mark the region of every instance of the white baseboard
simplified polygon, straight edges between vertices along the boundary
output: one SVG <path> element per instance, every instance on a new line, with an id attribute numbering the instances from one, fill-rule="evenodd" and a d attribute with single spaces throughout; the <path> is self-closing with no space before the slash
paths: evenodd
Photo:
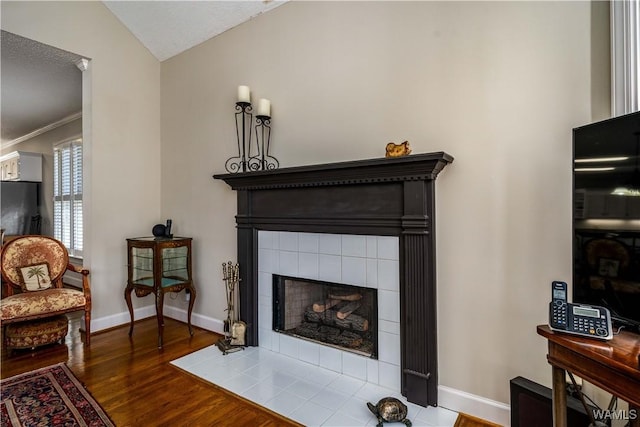
<path id="1" fill-rule="evenodd" d="M 438 385 L 438 405 L 445 408 L 458 412 L 462 412 L 474 416 L 505 426 L 510 426 L 510 406 L 506 404 L 445 386 Z"/>
<path id="2" fill-rule="evenodd" d="M 201 315 L 196 313 L 192 313 L 192 325 L 200 327 L 207 330 L 222 334 L 224 329 L 224 322 L 221 320 Z M 165 305 L 164 310 L 164 314 L 169 317 L 187 323 L 187 310 Z"/>
<path id="3" fill-rule="evenodd" d="M 91 323 L 91 329 L 92 333 L 130 323 L 130 315 L 128 311 L 112 315 L 99 318 L 92 318 Z M 151 305 L 134 309 L 134 319 L 138 320 L 153 316 L 155 316 L 155 306 Z"/>
<path id="4" fill-rule="evenodd" d="M 96 332 L 129 323 L 130 321 L 130 313 L 127 311 L 112 315 L 94 319 L 91 320 L 91 328 L 92 332 Z M 192 315 L 192 324 L 207 330 L 223 334 L 223 329 L 224 321 L 194 313 Z M 167 317 L 187 323 L 187 311 L 185 310 L 165 305 L 163 314 Z M 134 319 L 139 320 L 151 317 L 155 317 L 156 313 L 154 304 L 134 309 Z"/>
<path id="5" fill-rule="evenodd" d="M 438 402 L 439 406 L 458 412 L 462 412 L 508 427 L 510 423 L 510 405 L 441 385 L 438 388 Z M 94 332 L 130 323 L 130 317 L 128 311 L 92 320 L 92 332 Z M 223 334 L 224 321 L 194 313 L 192 313 L 192 324 L 207 330 Z M 187 322 L 187 310 L 170 306 L 164 306 L 164 315 L 173 319 L 183 322 Z M 149 305 L 134 310 L 134 318 L 138 320 L 155 316 L 155 305 Z"/>

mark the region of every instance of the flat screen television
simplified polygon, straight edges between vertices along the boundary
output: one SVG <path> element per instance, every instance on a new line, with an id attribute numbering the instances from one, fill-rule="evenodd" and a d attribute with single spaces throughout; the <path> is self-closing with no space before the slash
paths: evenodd
<path id="1" fill-rule="evenodd" d="M 604 306 L 610 310 L 613 322 L 636 331 L 640 332 L 640 111 L 583 126 L 573 129 L 573 302 Z"/>

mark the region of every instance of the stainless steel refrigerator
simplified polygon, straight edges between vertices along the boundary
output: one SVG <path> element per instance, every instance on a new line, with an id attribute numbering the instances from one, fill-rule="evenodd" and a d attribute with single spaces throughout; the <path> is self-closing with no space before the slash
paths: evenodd
<path id="1" fill-rule="evenodd" d="M 2 181 L 0 189 L 0 209 L 1 213 L 0 228 L 4 229 L 4 235 L 40 234 L 41 221 L 40 212 L 40 182 L 10 181 Z"/>

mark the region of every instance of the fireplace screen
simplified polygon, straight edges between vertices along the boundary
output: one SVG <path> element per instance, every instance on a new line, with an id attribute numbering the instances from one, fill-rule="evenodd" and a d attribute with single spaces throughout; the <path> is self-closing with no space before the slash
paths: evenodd
<path id="1" fill-rule="evenodd" d="M 369 357 L 377 359 L 377 290 L 375 289 L 304 279 L 273 275 L 273 329 L 278 332 L 328 345 Z"/>

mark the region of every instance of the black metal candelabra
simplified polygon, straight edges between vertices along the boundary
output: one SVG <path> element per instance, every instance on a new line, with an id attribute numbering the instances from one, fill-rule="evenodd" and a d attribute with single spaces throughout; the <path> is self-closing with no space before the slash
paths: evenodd
<path id="1" fill-rule="evenodd" d="M 251 102 L 236 102 L 236 109 L 235 118 L 238 154 L 239 155 L 229 158 L 225 163 L 225 169 L 231 173 L 246 172 L 249 168 L 249 160 L 251 157 L 251 139 L 253 115 Z"/>
<path id="2" fill-rule="evenodd" d="M 270 154 L 271 120 L 271 116 L 258 114 L 256 117 L 256 123 L 255 130 L 256 134 L 255 155 L 251 144 L 251 139 L 253 124 L 252 106 L 250 102 L 238 101 L 236 104 L 235 122 L 236 126 L 237 148 L 238 152 L 237 156 L 230 157 L 225 163 L 225 169 L 230 173 L 236 173 L 252 171 L 271 170 L 278 168 L 279 164 L 278 160 Z"/>
<path id="3" fill-rule="evenodd" d="M 257 155 L 250 158 L 249 167 L 251 171 L 264 170 L 271 170 L 279 167 L 279 163 L 277 159 L 269 154 L 270 147 L 271 125 L 271 117 L 264 115 L 256 115 L 256 122 L 255 130 L 256 134 L 256 143 L 258 151 Z"/>

